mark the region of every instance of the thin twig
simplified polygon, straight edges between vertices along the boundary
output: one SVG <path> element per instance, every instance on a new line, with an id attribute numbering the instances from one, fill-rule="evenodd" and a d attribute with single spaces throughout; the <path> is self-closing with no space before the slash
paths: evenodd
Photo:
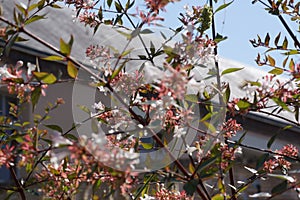
<path id="1" fill-rule="evenodd" d="M 284 19 L 281 14 L 279 14 L 277 15 L 280 21 L 289 34 L 290 36 L 293 40 L 296 46 L 297 45 L 300 49 L 300 43 L 296 36 L 295 36 L 293 32 L 290 28 L 289 26 Z M 272 7 L 272 1 L 270 0 L 268 0 L 269 3 Z"/>
<path id="2" fill-rule="evenodd" d="M 228 143 L 240 146 L 241 147 L 242 147 L 254 150 L 266 153 L 270 153 L 271 154 L 280 156 L 288 158 L 292 160 L 297 161 L 298 161 L 299 163 L 300 159 L 299 157 L 293 157 L 289 156 L 279 153 L 276 152 L 271 150 L 259 148 L 247 145 L 233 141 L 229 140 L 227 140 Z"/>

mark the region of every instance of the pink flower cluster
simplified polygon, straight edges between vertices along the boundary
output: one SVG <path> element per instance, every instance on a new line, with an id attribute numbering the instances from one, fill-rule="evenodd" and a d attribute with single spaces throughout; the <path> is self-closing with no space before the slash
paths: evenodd
<path id="1" fill-rule="evenodd" d="M 286 160 L 284 156 L 292 157 L 294 158 L 298 156 L 298 151 L 297 147 L 296 147 L 291 144 L 287 144 L 289 145 L 285 145 L 282 149 L 274 151 L 277 153 L 279 153 L 274 156 L 269 160 L 264 162 L 264 170 L 270 173 L 277 169 L 281 169 L 284 171 L 290 169 L 291 165 L 291 163 L 290 162 Z"/>
<path id="2" fill-rule="evenodd" d="M 4 148 L 0 149 L 0 167 L 4 165 L 5 166 L 8 168 L 11 166 L 14 166 L 15 152 L 14 153 L 15 147 L 16 146 L 12 146 L 6 145 Z"/>
<path id="3" fill-rule="evenodd" d="M 180 191 L 173 190 L 169 190 L 162 184 L 157 184 L 157 190 L 155 194 L 155 199 L 160 200 L 192 200 L 192 197 L 188 196 L 184 190 L 180 192 Z"/>
<path id="4" fill-rule="evenodd" d="M 224 136 L 227 138 L 231 138 L 231 137 L 236 135 L 237 131 L 242 130 L 242 128 L 241 124 L 238 124 L 237 121 L 231 118 L 230 119 L 223 123 L 222 129 L 220 130 L 224 132 Z"/>

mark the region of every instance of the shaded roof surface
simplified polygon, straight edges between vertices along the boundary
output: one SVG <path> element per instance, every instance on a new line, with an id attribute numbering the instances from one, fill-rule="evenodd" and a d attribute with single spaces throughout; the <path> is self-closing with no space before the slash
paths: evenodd
<path id="1" fill-rule="evenodd" d="M 91 44 L 109 45 L 122 48 L 128 42 L 122 35 L 115 30 L 107 26 L 101 25 L 96 34 L 93 34 L 93 29 L 89 28 L 74 20 L 72 16 L 75 14 L 70 8 L 56 9 L 49 8 L 43 11 L 39 14 L 47 14 L 46 19 L 35 22 L 26 27 L 31 32 L 55 47 L 59 47 L 59 39 L 61 38 L 68 42 L 71 34 L 74 36 L 74 42 L 71 55 L 81 62 L 86 62 L 87 60 L 85 53 L 87 47 Z M 267 74 L 266 72 L 254 67 L 230 60 L 222 58 L 219 59 L 220 66 L 220 70 L 223 70 L 227 68 L 238 68 L 243 67 L 243 70 L 230 74 L 224 76 L 222 80 L 230 83 L 232 95 L 230 96 L 239 97 L 245 96 L 245 91 L 240 89 L 241 83 L 246 80 L 256 81 L 259 78 Z M 13 15 L 13 10 L 15 3 L 23 2 L 24 3 L 28 1 L 24 0 L 0 0 L 0 2 L 3 6 L 4 16 L 11 20 Z M 32 49 L 47 53 L 53 53 L 41 44 L 31 39 L 29 41 L 22 43 L 24 49 Z M 140 54 L 142 45 L 139 40 L 135 40 L 130 45 L 135 48 L 139 49 L 137 54 Z M 149 44 L 150 39 L 156 41 L 159 45 L 159 39 L 154 35 L 149 35 L 145 36 L 146 43 Z M 294 117 L 287 113 L 281 114 L 285 117 L 293 119 Z M 272 119 L 272 117 L 264 116 L 268 119 Z M 27 38 L 29 37 L 25 36 L 23 37 Z"/>

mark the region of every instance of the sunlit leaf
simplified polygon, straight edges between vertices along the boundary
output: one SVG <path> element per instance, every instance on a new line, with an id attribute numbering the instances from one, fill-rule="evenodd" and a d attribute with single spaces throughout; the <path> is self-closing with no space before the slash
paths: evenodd
<path id="1" fill-rule="evenodd" d="M 217 44 L 218 43 L 227 39 L 229 37 L 225 36 L 225 37 L 221 35 L 218 33 L 217 34 L 214 40 Z"/>
<path id="2" fill-rule="evenodd" d="M 272 99 L 277 105 L 282 107 L 283 109 L 288 111 L 291 112 L 291 111 L 287 105 L 278 98 L 272 98 Z"/>
<path id="3" fill-rule="evenodd" d="M 115 78 L 121 71 L 125 66 L 127 61 L 126 61 L 122 63 L 120 67 L 113 72 L 111 76 L 111 80 Z"/>
<path id="4" fill-rule="evenodd" d="M 70 55 L 71 51 L 71 46 L 73 42 L 66 43 L 61 37 L 60 40 L 60 51 L 65 55 Z M 73 41 L 73 40 L 71 35 L 71 40 L 69 41 Z"/>
<path id="5" fill-rule="evenodd" d="M 233 3 L 233 1 L 232 1 L 228 3 L 226 3 L 220 6 L 216 9 L 214 13 L 216 13 L 224 9 L 229 6 L 229 5 Z"/>
<path id="6" fill-rule="evenodd" d="M 212 200 L 223 200 L 229 198 L 230 198 L 227 194 L 227 197 L 224 197 L 224 194 L 218 194 L 214 195 L 211 199 Z"/>
<path id="7" fill-rule="evenodd" d="M 42 58 L 43 60 L 54 61 L 62 61 L 65 59 L 63 57 L 55 55 L 53 55 L 46 57 Z"/>
<path id="8" fill-rule="evenodd" d="M 269 55 L 267 57 L 270 65 L 273 66 L 275 66 L 276 63 L 274 58 Z"/>
<path id="9" fill-rule="evenodd" d="M 33 72 L 34 76 L 39 80 L 44 83 L 48 84 L 52 84 L 56 82 L 57 79 L 56 78 L 52 73 L 42 72 Z"/>
<path id="10" fill-rule="evenodd" d="M 199 101 L 199 97 L 195 94 L 186 94 L 188 95 L 184 95 L 186 96 L 184 97 L 186 101 L 194 103 L 198 103 Z"/>
<path id="11" fill-rule="evenodd" d="M 287 49 L 288 45 L 288 41 L 286 37 L 285 38 L 282 45 L 282 49 Z"/>
<path id="12" fill-rule="evenodd" d="M 294 183 L 296 181 L 295 178 L 294 178 L 291 176 L 284 175 L 280 174 L 269 174 L 271 173 L 267 174 L 268 176 L 277 178 L 283 180 L 285 180 L 291 183 Z"/>
<path id="13" fill-rule="evenodd" d="M 291 71 L 292 72 L 296 71 L 295 70 L 295 64 L 293 59 L 291 59 L 289 64 L 289 68 Z"/>
<path id="14" fill-rule="evenodd" d="M 76 78 L 78 73 L 78 69 L 76 67 L 73 63 L 74 62 L 68 61 L 67 70 L 69 76 L 73 78 Z"/>
<path id="15" fill-rule="evenodd" d="M 140 143 L 144 149 L 149 150 L 153 148 L 153 144 L 151 143 Z"/>
<path id="16" fill-rule="evenodd" d="M 279 68 L 277 68 L 277 67 L 273 69 L 268 72 L 268 73 L 276 75 L 279 75 L 283 73 L 285 71 L 283 69 Z"/>
<path id="17" fill-rule="evenodd" d="M 244 100 L 239 100 L 237 104 L 238 108 L 244 110 L 244 109 L 248 109 L 251 105 L 248 101 Z"/>
<path id="18" fill-rule="evenodd" d="M 242 68 L 227 68 L 229 69 L 224 69 L 226 70 L 222 71 L 221 75 L 223 75 L 235 72 L 244 69 Z"/>
<path id="19" fill-rule="evenodd" d="M 25 25 L 26 25 L 39 20 L 44 19 L 44 16 L 46 15 L 40 15 L 42 16 L 39 15 L 36 15 L 32 16 L 32 17 L 25 21 Z"/>

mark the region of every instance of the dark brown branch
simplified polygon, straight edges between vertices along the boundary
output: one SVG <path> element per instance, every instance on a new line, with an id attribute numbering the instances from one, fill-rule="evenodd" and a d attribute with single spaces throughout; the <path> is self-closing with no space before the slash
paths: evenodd
<path id="1" fill-rule="evenodd" d="M 22 185 L 18 179 L 16 174 L 13 168 L 13 166 L 9 166 L 9 170 L 12 177 L 16 185 L 17 189 L 17 191 L 20 195 L 22 200 L 26 200 L 26 198 L 23 186 Z"/>

